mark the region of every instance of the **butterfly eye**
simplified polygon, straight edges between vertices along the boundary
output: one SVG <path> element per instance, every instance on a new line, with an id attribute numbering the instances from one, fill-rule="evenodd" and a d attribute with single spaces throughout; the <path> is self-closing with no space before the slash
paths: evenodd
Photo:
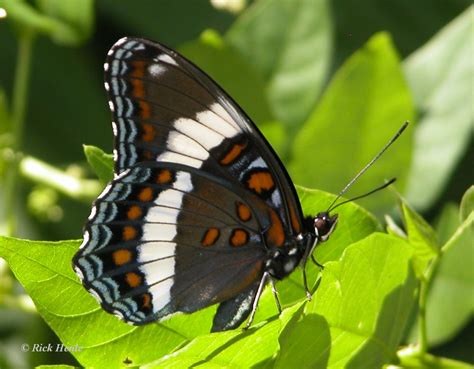
<path id="1" fill-rule="evenodd" d="M 326 212 L 321 212 L 315 217 L 314 222 L 314 227 L 316 235 L 320 241 L 326 241 L 330 235 L 333 231 L 337 223 L 338 215 L 331 216 Z"/>

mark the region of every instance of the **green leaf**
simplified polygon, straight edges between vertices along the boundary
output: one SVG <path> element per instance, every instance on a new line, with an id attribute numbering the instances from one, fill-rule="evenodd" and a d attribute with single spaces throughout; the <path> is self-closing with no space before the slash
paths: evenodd
<path id="1" fill-rule="evenodd" d="M 58 364 L 60 365 L 44 365 L 36 366 L 35 369 L 75 369 L 76 367 L 68 365 L 62 364 Z"/>
<path id="2" fill-rule="evenodd" d="M 271 108 L 278 120 L 291 125 L 299 124 L 306 119 L 313 107 L 325 81 L 328 70 L 332 48 L 332 28 L 329 2 L 325 0 L 297 0 L 293 1 L 263 0 L 254 3 L 234 24 L 227 33 L 226 38 L 234 46 L 250 61 L 256 66 L 265 79 Z"/>
<path id="3" fill-rule="evenodd" d="M 72 269 L 71 261 L 80 241 L 43 242 L 0 237 L 0 256 L 6 260 L 14 274 L 33 300 L 40 314 L 55 332 L 65 346 L 79 346 L 82 350 L 72 353 L 84 367 L 111 368 L 122 367 L 125 359 L 137 366 L 154 361 L 171 352 L 195 336 L 209 332 L 214 308 L 203 310 L 191 316 L 178 316 L 167 322 L 140 327 L 136 327 L 125 324 L 112 315 L 105 312 L 84 288 Z"/>
<path id="4" fill-rule="evenodd" d="M 45 11 L 47 15 L 45 15 L 23 0 L 2 0 L 3 6 L 6 10 L 8 15 L 8 19 L 12 20 L 20 29 L 27 28 L 46 34 L 58 43 L 68 45 L 76 45 L 82 42 L 90 35 L 93 16 L 92 12 L 93 8 L 92 0 L 76 1 L 63 1 L 59 0 L 51 1 L 39 1 L 39 6 Z"/>
<path id="5" fill-rule="evenodd" d="M 444 205 L 444 206 L 439 217 L 438 218 L 435 223 L 435 228 L 438 241 L 438 245 L 444 245 L 455 232 L 460 225 L 459 212 L 459 208 L 456 204 L 452 203 L 448 203 Z"/>
<path id="6" fill-rule="evenodd" d="M 162 368 L 173 369 L 190 368 L 197 364 L 200 368 L 249 368 L 261 365 L 273 355 L 278 350 L 278 345 L 277 340 L 280 326 L 280 322 L 278 319 L 259 327 L 252 328 L 247 331 L 237 330 L 211 334 L 199 337 L 195 339 L 189 344 L 182 349 L 167 357 L 151 365 L 144 367 L 149 369 L 154 368 Z"/>
<path id="7" fill-rule="evenodd" d="M 427 329 L 429 343 L 434 346 L 450 340 L 469 322 L 474 312 L 474 270 L 473 248 L 474 232 L 474 213 L 471 212 L 469 217 L 461 224 L 454 234 L 442 249 L 446 249 L 442 256 L 434 281 L 428 295 L 427 306 Z"/>
<path id="8" fill-rule="evenodd" d="M 326 368 L 330 354 L 330 350 L 325 349 L 331 346 L 330 328 L 327 321 L 323 316 L 316 314 L 302 315 L 304 314 L 296 314 L 290 322 L 282 331 L 279 339 L 280 351 L 275 361 L 274 368 Z M 303 336 L 306 340 L 303 345 Z"/>
<path id="9" fill-rule="evenodd" d="M 474 211 L 474 185 L 473 185 L 465 192 L 462 198 L 460 206 L 460 215 L 461 221 L 463 221 L 467 219 L 470 214 Z"/>
<path id="10" fill-rule="evenodd" d="M 337 47 L 334 58 L 337 63 L 347 58 L 358 46 L 362 44 L 372 35 L 380 30 L 385 30 L 391 33 L 396 41 L 397 47 L 402 55 L 407 55 L 424 43 L 444 25 L 454 18 L 471 4 L 471 0 L 462 0 L 445 2 L 442 0 L 438 3 L 431 0 L 419 0 L 415 2 L 408 0 L 401 0 L 394 3 L 389 1 L 375 2 L 371 0 L 361 0 L 356 2 L 348 1 L 336 1 L 333 5 L 333 14 L 336 19 L 337 29 L 335 36 L 335 43 Z"/>
<path id="11" fill-rule="evenodd" d="M 234 49 L 227 44 L 216 31 L 210 30 L 204 32 L 198 40 L 184 44 L 179 49 L 183 54 L 195 63 L 221 85 L 224 90 L 228 92 L 254 121 L 259 122 L 267 122 L 273 120 L 265 95 L 264 85 L 262 80 L 252 67 L 250 63 L 242 58 Z"/>
<path id="12" fill-rule="evenodd" d="M 426 268 L 428 264 L 437 254 L 439 252 L 436 234 L 429 224 L 416 212 L 406 204 L 402 202 L 402 208 L 406 230 L 408 235 L 408 240 L 414 251 L 414 257 L 413 259 L 414 269 L 418 278 L 423 279 Z"/>
<path id="13" fill-rule="evenodd" d="M 413 92 L 417 108 L 422 116 L 415 133 L 415 146 L 414 157 L 405 194 L 409 202 L 417 209 L 426 209 L 438 198 L 450 178 L 451 173 L 466 150 L 471 140 L 474 124 L 474 115 L 472 109 L 472 77 L 474 73 L 474 63 L 472 63 L 472 46 L 474 42 L 474 34 L 472 30 L 472 14 L 474 7 L 472 6 L 444 28 L 423 47 L 410 56 L 404 63 L 405 74 Z"/>
<path id="14" fill-rule="evenodd" d="M 409 91 L 402 74 L 398 58 L 388 35 L 381 33 L 371 38 L 366 45 L 349 59 L 336 74 L 323 96 L 321 101 L 297 136 L 293 146 L 293 156 L 289 168 L 293 179 L 296 183 L 331 191 L 338 191 L 384 146 L 406 120 L 412 120 L 414 113 Z M 385 178 L 398 177 L 397 186 L 403 187 L 410 162 L 411 142 L 410 128 L 382 158 L 364 176 L 359 182 L 364 184 L 364 190 L 351 190 L 355 193 L 362 193 L 381 184 Z M 368 209 L 378 212 L 388 211 L 393 203 L 392 196 L 387 191 L 363 200 Z"/>
<path id="15" fill-rule="evenodd" d="M 327 263 L 322 274 L 322 281 L 312 301 L 307 304 L 301 316 L 295 315 L 290 323 L 284 329 L 280 338 L 281 350 L 276 361 L 276 367 L 359 368 L 374 368 L 390 361 L 395 355 L 414 300 L 414 292 L 416 284 L 410 269 L 411 250 L 407 242 L 399 238 L 379 233 L 376 233 L 346 248 L 340 261 Z M 301 354 L 296 354 L 297 347 L 301 350 Z M 306 325 L 314 329 L 303 329 Z"/>
<path id="16" fill-rule="evenodd" d="M 84 153 L 89 164 L 94 171 L 97 176 L 103 184 L 110 182 L 113 178 L 114 162 L 113 155 L 105 153 L 102 149 L 91 145 L 83 145 Z"/>

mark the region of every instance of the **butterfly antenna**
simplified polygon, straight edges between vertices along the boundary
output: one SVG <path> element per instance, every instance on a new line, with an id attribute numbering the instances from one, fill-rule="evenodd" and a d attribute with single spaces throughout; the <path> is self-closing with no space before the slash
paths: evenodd
<path id="1" fill-rule="evenodd" d="M 362 168 L 356 175 L 339 193 L 335 199 L 328 208 L 328 212 L 333 209 L 334 204 L 341 198 L 358 179 L 361 176 L 377 161 L 380 157 L 398 138 L 406 128 L 410 122 L 406 121 L 396 133 L 384 147 L 373 157 L 371 161 Z M 394 182 L 395 178 L 380 187 L 373 190 L 366 194 L 351 199 L 351 201 L 359 198 L 364 197 L 370 194 L 386 187 L 390 184 Z"/>
<path id="2" fill-rule="evenodd" d="M 391 179 L 380 186 L 366 193 L 346 200 L 336 205 L 328 210 L 328 212 L 333 210 L 342 205 L 368 196 L 385 188 L 392 184 L 396 181 L 396 178 Z"/>

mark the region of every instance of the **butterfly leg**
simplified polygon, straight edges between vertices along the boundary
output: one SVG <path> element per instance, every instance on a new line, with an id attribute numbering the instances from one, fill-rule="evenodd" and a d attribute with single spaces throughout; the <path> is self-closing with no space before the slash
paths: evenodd
<path id="1" fill-rule="evenodd" d="M 308 301 L 311 301 L 312 297 L 311 293 L 308 287 L 307 277 L 306 270 L 306 266 L 309 256 L 316 265 L 322 269 L 324 269 L 324 266 L 318 263 L 314 257 L 313 252 L 316 247 L 318 243 L 318 238 L 314 239 L 308 239 L 308 243 L 306 246 L 304 254 L 303 254 L 301 263 L 303 270 L 303 278 L 304 286 L 306 294 Z"/>
<path id="2" fill-rule="evenodd" d="M 315 264 L 316 265 L 322 270 L 324 270 L 324 266 L 316 261 L 316 260 L 312 254 L 311 257 L 312 260 Z"/>
<path id="3" fill-rule="evenodd" d="M 303 266 L 303 278 L 304 286 L 306 293 L 306 294 L 308 301 L 311 301 L 312 297 L 311 293 L 310 293 L 307 281 L 306 268 L 305 269 L 306 263 L 304 263 Z M 324 269 L 324 266 L 316 261 L 313 255 L 311 255 L 311 258 L 314 263 L 322 270 Z"/>
<path id="4" fill-rule="evenodd" d="M 307 300 L 310 301 L 311 301 L 312 297 L 308 287 L 306 270 L 306 266 L 309 255 L 311 254 L 311 258 L 312 256 L 311 251 L 313 250 L 312 249 L 308 247 L 307 247 L 305 252 L 302 258 L 302 265 L 301 263 L 303 270 L 303 279 L 304 287 L 306 294 Z"/>
<path id="5" fill-rule="evenodd" d="M 282 310 L 278 295 L 278 292 L 275 285 L 275 280 L 270 276 L 269 275 L 270 285 L 271 283 L 272 292 L 274 296 L 279 313 L 280 315 L 282 311 Z"/>
<path id="6" fill-rule="evenodd" d="M 246 325 L 245 329 L 248 329 L 252 323 L 255 315 L 259 300 L 266 284 L 268 278 L 271 278 L 268 272 L 264 272 L 264 273 L 260 281 L 260 283 L 256 293 L 255 298 L 253 302 L 252 309 L 251 313 Z"/>
<path id="7" fill-rule="evenodd" d="M 312 297 L 308 287 L 306 271 L 306 263 L 304 263 L 303 266 L 303 278 L 305 293 L 306 291 L 306 296 L 308 301 L 311 301 Z"/>

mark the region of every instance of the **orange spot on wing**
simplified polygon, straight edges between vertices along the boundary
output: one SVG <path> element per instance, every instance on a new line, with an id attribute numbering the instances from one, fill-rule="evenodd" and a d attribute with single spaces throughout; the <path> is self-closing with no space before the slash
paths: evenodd
<path id="1" fill-rule="evenodd" d="M 138 205 L 134 205 L 130 207 L 127 212 L 127 218 L 130 220 L 135 220 L 141 217 L 143 212 L 142 211 L 141 207 L 137 206 Z"/>
<path id="2" fill-rule="evenodd" d="M 132 255 L 131 251 L 125 249 L 121 249 L 116 251 L 112 254 L 113 261 L 115 265 L 119 266 L 123 265 L 127 263 L 132 259 Z"/>
<path id="3" fill-rule="evenodd" d="M 267 240 L 270 245 L 279 247 L 283 245 L 285 240 L 285 234 L 282 222 L 279 216 L 275 211 L 276 210 L 271 209 L 270 212 L 271 225 L 266 234 Z"/>
<path id="4" fill-rule="evenodd" d="M 247 182 L 248 188 L 249 188 L 259 194 L 266 190 L 271 190 L 274 186 L 274 182 L 272 177 L 270 173 L 266 171 L 256 172 L 251 174 Z"/>
<path id="5" fill-rule="evenodd" d="M 137 103 L 139 104 L 140 112 L 140 117 L 143 119 L 149 119 L 151 116 L 151 109 L 150 105 L 146 102 L 142 100 L 141 100 Z"/>
<path id="6" fill-rule="evenodd" d="M 149 124 L 144 124 L 141 126 L 142 132 L 142 137 L 143 141 L 149 142 L 154 140 L 156 133 L 155 127 L 153 125 Z"/>
<path id="7" fill-rule="evenodd" d="M 201 244 L 206 247 L 214 245 L 218 238 L 220 234 L 219 230 L 216 228 L 209 228 L 205 233 L 201 241 Z"/>
<path id="8" fill-rule="evenodd" d="M 151 308 L 151 298 L 150 294 L 147 293 L 142 295 L 142 307 L 147 309 Z"/>
<path id="9" fill-rule="evenodd" d="M 145 96 L 145 92 L 144 85 L 143 81 L 139 79 L 133 79 L 129 82 L 132 86 L 132 95 L 137 98 L 142 98 Z"/>
<path id="10" fill-rule="evenodd" d="M 246 205 L 240 202 L 236 202 L 237 214 L 240 220 L 241 220 L 245 222 L 251 219 L 251 215 L 252 216 L 250 208 Z"/>
<path id="11" fill-rule="evenodd" d="M 230 240 L 231 245 L 235 247 L 237 247 L 245 245 L 248 241 L 248 234 L 245 230 L 241 229 L 234 229 L 232 233 Z"/>
<path id="12" fill-rule="evenodd" d="M 131 73 L 130 74 L 131 77 L 139 78 L 143 78 L 145 75 L 145 69 L 146 65 L 147 65 L 145 61 L 136 60 L 131 63 L 132 69 Z"/>
<path id="13" fill-rule="evenodd" d="M 131 64 L 132 70 L 129 76 L 132 78 L 130 82 L 132 86 L 132 96 L 142 98 L 145 96 L 144 83 L 142 79 L 145 75 L 146 71 L 146 62 L 142 61 L 133 61 Z"/>
<path id="14" fill-rule="evenodd" d="M 137 287 L 141 285 L 142 279 L 137 273 L 133 272 L 129 272 L 125 275 L 125 279 L 128 285 L 133 288 Z"/>
<path id="15" fill-rule="evenodd" d="M 238 143 L 240 144 L 234 144 L 231 148 L 226 154 L 219 162 L 223 165 L 227 165 L 231 163 L 237 158 L 238 158 L 246 146 L 246 144 L 242 144 Z"/>
<path id="16" fill-rule="evenodd" d="M 138 199 L 143 202 L 147 202 L 152 201 L 153 197 L 153 192 L 152 188 L 148 187 L 146 187 L 142 189 L 138 195 Z"/>
<path id="17" fill-rule="evenodd" d="M 127 241 L 135 239 L 137 235 L 137 231 L 134 227 L 130 226 L 125 226 L 123 229 L 122 235 L 124 241 Z"/>
<path id="18" fill-rule="evenodd" d="M 166 184 L 171 182 L 173 178 L 172 175 L 171 171 L 167 169 L 161 169 L 159 173 L 156 180 L 158 184 Z"/>

